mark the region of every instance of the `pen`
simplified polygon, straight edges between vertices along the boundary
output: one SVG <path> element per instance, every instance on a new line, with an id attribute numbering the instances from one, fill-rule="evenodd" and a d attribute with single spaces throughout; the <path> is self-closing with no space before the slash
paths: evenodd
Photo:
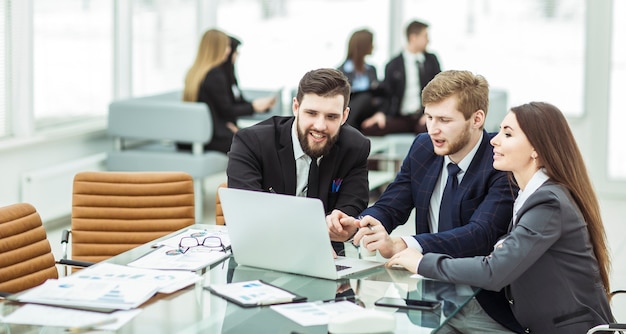
<path id="1" fill-rule="evenodd" d="M 104 325 L 111 324 L 117 322 L 117 318 L 113 317 L 111 317 L 100 321 L 81 326 L 73 327 L 68 328 L 66 331 L 70 333 L 79 333 L 96 329 L 96 328 Z"/>
<path id="2" fill-rule="evenodd" d="M 260 306 L 271 305 L 275 304 L 288 303 L 293 301 L 295 299 L 292 297 L 282 297 L 284 298 L 280 298 L 264 300 L 257 302 L 257 305 Z"/>

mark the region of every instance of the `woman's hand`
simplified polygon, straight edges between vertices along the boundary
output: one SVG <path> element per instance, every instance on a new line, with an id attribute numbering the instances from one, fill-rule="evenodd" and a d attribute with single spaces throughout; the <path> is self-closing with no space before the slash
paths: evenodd
<path id="1" fill-rule="evenodd" d="M 401 266 L 412 273 L 417 274 L 417 267 L 419 262 L 423 256 L 421 252 L 414 248 L 408 248 L 399 252 L 391 257 L 389 261 L 384 265 L 388 268 L 395 266 Z"/>
<path id="2" fill-rule="evenodd" d="M 370 117 L 366 119 L 361 123 L 361 127 L 365 129 L 365 128 L 369 128 L 377 124 L 380 129 L 381 129 L 385 128 L 386 124 L 386 115 L 381 111 L 379 111 Z"/>
<path id="3" fill-rule="evenodd" d="M 252 106 L 255 112 L 265 112 L 272 108 L 276 102 L 276 97 L 274 96 L 268 96 L 270 97 L 266 97 L 258 98 L 252 101 Z"/>
<path id="4" fill-rule="evenodd" d="M 235 124 L 231 122 L 227 122 L 226 125 L 226 127 L 234 133 L 236 133 L 239 129 Z"/>

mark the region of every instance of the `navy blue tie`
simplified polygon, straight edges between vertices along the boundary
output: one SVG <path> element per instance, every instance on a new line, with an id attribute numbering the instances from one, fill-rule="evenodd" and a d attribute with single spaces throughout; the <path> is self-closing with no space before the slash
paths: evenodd
<path id="1" fill-rule="evenodd" d="M 452 212 L 455 206 L 453 202 L 458 185 L 458 180 L 457 175 L 461 170 L 456 163 L 449 163 L 447 166 L 448 172 L 448 176 L 445 188 L 443 194 L 440 206 L 438 229 L 439 232 L 446 231 L 451 229 L 455 227 L 452 221 Z"/>

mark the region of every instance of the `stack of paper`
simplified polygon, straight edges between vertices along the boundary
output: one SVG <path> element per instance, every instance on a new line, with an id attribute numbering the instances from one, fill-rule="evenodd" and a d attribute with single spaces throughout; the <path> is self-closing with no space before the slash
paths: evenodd
<path id="1" fill-rule="evenodd" d="M 169 293 L 189 285 L 201 279 L 201 277 L 189 272 L 172 272 L 134 268 L 107 263 L 100 263 L 69 276 L 54 280 L 48 280 L 43 284 L 21 294 L 15 295 L 14 299 L 23 302 L 91 309 L 114 310 L 125 310 L 138 307 L 150 298 L 157 292 Z"/>
<path id="2" fill-rule="evenodd" d="M 121 282 L 115 281 L 68 279 L 70 276 L 59 279 L 50 279 L 43 284 L 20 295 L 17 299 L 21 302 L 33 303 L 91 309 L 120 309 L 125 310 L 135 308 L 142 304 L 155 294 L 159 287 L 154 284 L 146 284 L 139 281 L 127 281 Z"/>

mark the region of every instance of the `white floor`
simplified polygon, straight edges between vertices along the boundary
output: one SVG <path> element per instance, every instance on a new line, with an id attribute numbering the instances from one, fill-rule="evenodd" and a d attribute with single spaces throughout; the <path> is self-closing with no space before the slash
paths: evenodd
<path id="1" fill-rule="evenodd" d="M 622 200 L 600 198 L 600 202 L 607 235 L 611 253 L 613 266 L 611 278 L 611 289 L 615 290 L 619 289 L 626 290 L 626 224 L 623 223 L 626 216 L 626 203 Z M 218 185 L 226 180 L 226 174 L 220 174 L 209 178 L 205 181 L 204 220 L 206 224 L 215 224 L 215 194 Z M 60 260 L 62 253 L 60 241 L 61 235 L 61 231 L 69 227 L 69 220 L 67 223 L 63 222 L 56 223 L 53 227 L 48 227 L 48 237 L 51 243 L 55 257 Z M 626 322 L 626 295 L 618 295 L 614 300 L 612 305 L 615 317 L 619 320 Z M 408 224 L 403 228 L 392 234 L 408 234 L 412 232 L 412 224 Z M 410 216 L 409 221 L 414 220 Z"/>

